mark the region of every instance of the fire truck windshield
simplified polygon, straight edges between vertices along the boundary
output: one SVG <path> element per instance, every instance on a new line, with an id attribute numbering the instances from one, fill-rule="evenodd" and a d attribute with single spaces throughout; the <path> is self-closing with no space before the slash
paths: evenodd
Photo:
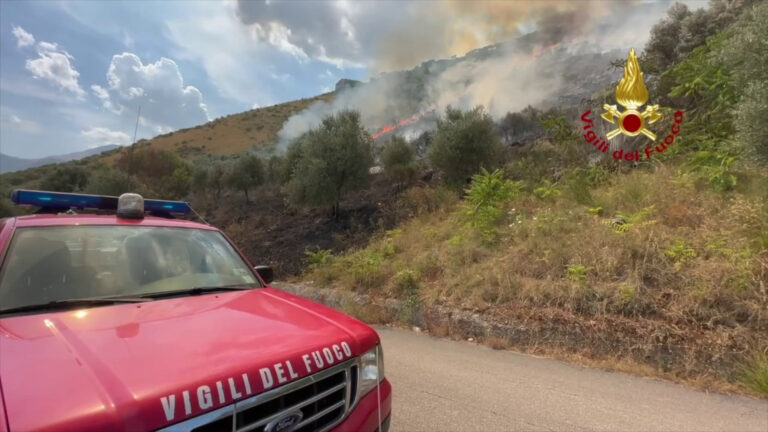
<path id="1" fill-rule="evenodd" d="M 225 238 L 217 231 L 181 228 L 125 226 L 60 226 L 54 227 L 19 228 L 16 232 L 0 276 L 0 304 L 4 310 L 65 300 L 138 295 L 184 291 L 194 287 L 216 287 L 259 283 L 252 271 Z"/>

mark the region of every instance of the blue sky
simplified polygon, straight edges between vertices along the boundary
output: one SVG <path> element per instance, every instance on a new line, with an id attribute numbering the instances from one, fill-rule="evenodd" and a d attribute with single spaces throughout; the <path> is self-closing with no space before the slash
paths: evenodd
<path id="1" fill-rule="evenodd" d="M 0 9 L 0 152 L 21 157 L 39 157 L 70 152 L 110 143 L 127 145 L 132 138 L 138 105 L 142 105 L 142 121 L 137 139 L 146 138 L 175 129 L 196 125 L 217 117 L 321 93 L 330 90 L 340 77 L 364 79 L 368 70 L 360 65 L 338 64 L 303 57 L 269 43 L 249 38 L 249 30 L 237 17 L 236 4 L 211 2 L 103 2 L 1 1 Z M 108 76 L 112 66 L 113 83 Z"/>
<path id="2" fill-rule="evenodd" d="M 166 1 L 0 1 L 0 153 L 29 158 L 74 152 L 106 144 L 130 144 L 139 106 L 142 115 L 137 140 L 196 125 L 218 117 L 327 92 L 341 78 L 366 79 L 382 71 L 409 68 L 425 60 L 463 54 L 472 49 L 513 38 L 523 33 L 547 28 L 565 38 L 591 37 L 597 42 L 606 40 L 597 22 L 616 22 L 612 44 L 641 47 L 649 29 L 663 14 L 671 0 L 604 1 L 600 0 L 532 0 L 465 2 L 453 0 L 319 1 L 244 0 Z M 705 1 L 685 0 L 691 6 L 705 6 Z"/>

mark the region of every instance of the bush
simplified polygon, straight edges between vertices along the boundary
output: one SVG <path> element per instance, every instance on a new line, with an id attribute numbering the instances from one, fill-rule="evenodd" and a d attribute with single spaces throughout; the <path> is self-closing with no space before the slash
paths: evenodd
<path id="1" fill-rule="evenodd" d="M 224 182 L 228 187 L 243 192 L 246 202 L 249 201 L 248 191 L 264 183 L 265 175 L 265 170 L 262 162 L 256 155 L 247 154 L 239 157 L 235 163 L 230 168 L 225 177 Z"/>
<path id="2" fill-rule="evenodd" d="M 482 168 L 491 169 L 497 164 L 501 148 L 500 139 L 497 133 L 492 119 L 482 107 L 478 107 L 466 112 L 448 107 L 444 116 L 438 122 L 437 130 L 430 150 L 429 157 L 433 165 L 443 172 L 445 181 L 450 186 L 459 188 L 466 184 L 470 178 Z"/>
<path id="3" fill-rule="evenodd" d="M 503 214 L 504 204 L 520 195 L 524 187 L 523 183 L 510 181 L 504 178 L 504 173 L 500 170 L 489 172 L 481 167 L 481 173 L 474 176 L 470 188 L 466 189 L 467 198 L 465 204 L 465 215 L 470 226 L 480 232 L 485 241 L 493 241 L 497 234 L 495 226 Z"/>
<path id="4" fill-rule="evenodd" d="M 410 182 L 418 171 L 414 160 L 414 151 L 411 145 L 402 137 L 396 136 L 391 139 L 384 145 L 381 155 L 381 162 L 386 173 L 394 182 Z"/>
<path id="5" fill-rule="evenodd" d="M 116 169 L 104 169 L 93 174 L 85 189 L 86 193 L 97 195 L 118 196 L 124 193 L 130 192 L 143 194 L 147 192 L 144 187 L 135 177 Z"/>
<path id="6" fill-rule="evenodd" d="M 763 354 L 755 357 L 751 363 L 745 368 L 742 382 L 750 388 L 763 396 L 768 396 L 768 355 Z"/>
<path id="7" fill-rule="evenodd" d="M 64 192 L 71 192 L 80 191 L 85 187 L 88 182 L 89 172 L 84 168 L 68 164 L 57 166 L 53 171 L 42 179 L 40 186 L 41 190 Z"/>

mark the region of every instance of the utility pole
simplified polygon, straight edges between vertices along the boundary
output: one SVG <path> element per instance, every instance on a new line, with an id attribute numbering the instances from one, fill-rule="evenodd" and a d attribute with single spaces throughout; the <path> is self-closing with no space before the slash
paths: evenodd
<path id="1" fill-rule="evenodd" d="M 140 104 L 138 108 L 137 118 L 135 126 L 134 134 L 132 143 L 135 144 L 136 142 L 137 131 L 138 127 L 141 109 L 141 108 Z"/>

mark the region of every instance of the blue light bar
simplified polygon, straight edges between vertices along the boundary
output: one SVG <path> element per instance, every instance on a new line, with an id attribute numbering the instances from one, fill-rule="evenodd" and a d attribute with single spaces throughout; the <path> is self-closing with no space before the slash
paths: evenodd
<path id="1" fill-rule="evenodd" d="M 12 201 L 18 205 L 32 205 L 46 208 L 63 209 L 75 208 L 84 209 L 117 210 L 118 201 L 118 197 L 56 192 L 37 191 L 29 190 L 14 190 L 12 194 Z M 188 203 L 179 201 L 174 201 L 152 200 L 144 200 L 144 210 L 147 212 L 181 214 L 190 214 L 192 210 Z"/>

